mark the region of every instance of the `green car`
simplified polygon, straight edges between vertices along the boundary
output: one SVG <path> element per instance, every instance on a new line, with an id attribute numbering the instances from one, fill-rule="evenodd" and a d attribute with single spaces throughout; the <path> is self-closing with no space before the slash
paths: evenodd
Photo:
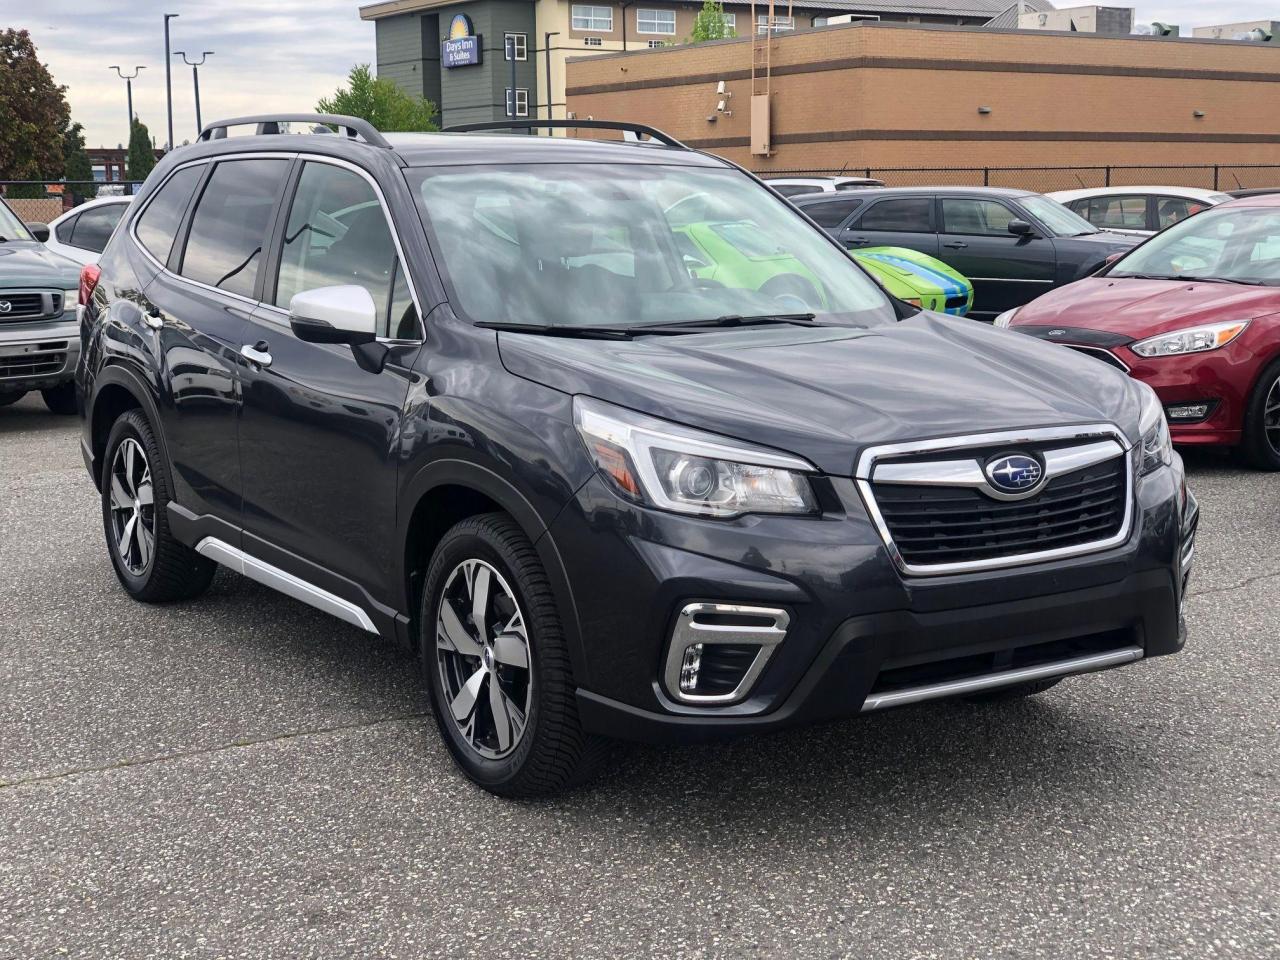
<path id="1" fill-rule="evenodd" d="M 821 282 L 807 268 L 760 231 L 756 225 L 748 221 L 725 222 L 698 221 L 673 227 L 688 270 L 696 277 L 737 288 L 752 289 L 776 298 L 793 297 L 809 308 L 826 305 Z M 894 247 L 876 247 L 856 251 L 851 254 L 892 296 L 929 310 L 964 316 L 973 304 L 973 288 L 970 282 L 941 261 L 915 251 Z"/>

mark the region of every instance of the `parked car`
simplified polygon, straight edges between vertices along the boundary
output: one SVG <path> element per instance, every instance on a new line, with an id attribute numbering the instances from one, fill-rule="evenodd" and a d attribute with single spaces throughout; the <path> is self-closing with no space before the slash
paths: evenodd
<path id="1" fill-rule="evenodd" d="M 899 247 L 871 247 L 850 252 L 856 261 L 877 279 L 890 294 L 905 302 L 924 309 L 961 317 L 966 316 L 973 303 L 974 289 L 967 279 L 941 261 L 917 251 Z"/>
<path id="2" fill-rule="evenodd" d="M 1010 189 L 953 187 L 866 189 L 853 196 L 797 197 L 795 204 L 848 248 L 898 246 L 916 250 L 943 261 L 974 284 L 974 302 L 969 316 L 989 321 L 1003 311 L 1024 304 L 1052 288 L 1067 284 L 1098 269 L 1110 254 L 1130 249 L 1138 239 L 1100 231 L 1064 206 L 1035 193 Z"/>
<path id="3" fill-rule="evenodd" d="M 878 179 L 866 177 L 832 176 L 799 178 L 791 177 L 766 179 L 768 185 L 786 198 L 806 195 L 832 193 L 841 191 L 884 186 L 884 182 Z"/>
<path id="4" fill-rule="evenodd" d="M 42 223 L 24 223 L 4 200 L 0 199 L 0 407 L 11 405 L 33 390 L 40 390 L 47 407 L 56 414 L 76 413 L 74 374 L 80 346 L 76 315 L 79 277 L 77 265 L 45 248 L 40 240 L 48 237 L 48 227 Z"/>
<path id="5" fill-rule="evenodd" d="M 1280 187 L 1266 187 L 1262 188 L 1250 188 L 1227 191 L 1230 196 L 1234 198 L 1241 198 L 1280 193 Z"/>
<path id="6" fill-rule="evenodd" d="M 1121 187 L 1091 188 L 1050 192 L 1046 196 L 1061 203 L 1100 229 L 1146 237 L 1200 211 L 1232 199 L 1228 193 L 1194 188 L 1165 186 L 1129 186 Z"/>
<path id="7" fill-rule="evenodd" d="M 1174 440 L 1178 444 L 1239 446 L 1255 466 L 1280 471 L 1280 194 L 1234 199 L 1169 228 L 1095 275 L 1053 292 L 997 320 L 997 324 L 1088 352 L 1151 386 L 1163 402 Z"/>
<path id="8" fill-rule="evenodd" d="M 45 243 L 50 250 L 82 265 L 96 262 L 116 225 L 133 197 L 91 199 L 63 214 L 49 224 L 49 238 Z"/>
<path id="9" fill-rule="evenodd" d="M 1067 676 L 1176 652 L 1185 640 L 1180 613 L 1197 514 L 1154 393 L 1115 370 L 1039 341 L 917 310 L 887 296 L 830 237 L 736 166 L 634 123 L 519 120 L 528 129 L 570 126 L 649 133 L 645 144 L 485 133 L 513 122 L 454 127 L 454 135 L 382 134 L 360 119 L 292 116 L 221 121 L 159 163 L 96 266 L 84 267 L 83 456 L 100 493 L 108 557 L 126 593 L 146 603 L 198 596 L 220 563 L 418 654 L 442 738 L 460 767 L 482 787 L 507 796 L 547 793 L 585 776 L 606 737 L 685 741 L 760 731 L 942 697 L 1004 698 L 1037 694 Z M 707 282 L 689 274 L 665 211 L 688 195 L 704 194 L 713 222 L 752 222 L 817 279 L 823 305 L 799 313 L 788 296 Z M 349 136 L 271 136 L 283 120 L 339 125 Z M 364 202 L 365 212 L 336 226 L 334 213 Z M 257 125 L 260 134 L 226 137 L 233 124 Z"/>

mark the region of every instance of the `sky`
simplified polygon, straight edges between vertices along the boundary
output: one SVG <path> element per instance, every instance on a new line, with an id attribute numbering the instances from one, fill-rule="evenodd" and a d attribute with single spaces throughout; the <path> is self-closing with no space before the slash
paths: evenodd
<path id="1" fill-rule="evenodd" d="M 374 61 L 374 26 L 358 19 L 359 2 L 327 0 L 208 0 L 202 4 L 183 0 L 0 0 L 0 25 L 27 27 L 57 82 L 66 85 L 73 118 L 84 125 L 88 146 L 114 146 L 127 140 L 126 86 L 108 66 L 146 65 L 134 85 L 134 109 L 161 145 L 166 138 L 163 13 L 180 14 L 171 24 L 171 48 L 195 55 L 207 49 L 215 52 L 200 71 L 203 120 L 258 113 L 312 111 L 318 98 L 334 92 L 354 64 Z M 1162 21 L 1180 24 L 1188 34 L 1190 26 L 1280 17 L 1280 0 L 1145 0 L 1136 4 L 1136 22 Z M 191 70 L 175 57 L 173 73 L 175 141 L 193 140 L 196 132 Z M 1059 7 L 1082 5 L 1074 0 L 1056 0 Z M 1125 0 L 1107 0 L 1113 6 Z"/>

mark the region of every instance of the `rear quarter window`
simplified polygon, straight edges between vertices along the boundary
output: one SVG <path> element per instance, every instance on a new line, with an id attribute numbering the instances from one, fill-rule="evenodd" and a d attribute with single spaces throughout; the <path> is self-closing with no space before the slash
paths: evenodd
<path id="1" fill-rule="evenodd" d="M 179 169 L 163 184 L 141 214 L 135 228 L 136 237 L 146 250 L 162 263 L 167 262 L 185 210 L 204 171 L 204 164 Z"/>

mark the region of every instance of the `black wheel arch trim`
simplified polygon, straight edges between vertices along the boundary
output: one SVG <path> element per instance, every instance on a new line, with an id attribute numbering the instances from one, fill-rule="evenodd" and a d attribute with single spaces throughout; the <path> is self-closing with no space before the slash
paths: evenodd
<path id="1" fill-rule="evenodd" d="M 108 386 L 121 387 L 134 397 L 149 420 L 166 467 L 171 477 L 173 472 L 171 459 L 162 429 L 158 402 L 142 376 L 121 362 L 110 362 L 99 370 L 94 378 L 91 398 L 85 403 L 90 447 L 94 468 L 91 473 L 95 486 L 101 489 L 101 465 L 100 458 L 103 451 L 94 447 L 93 426 L 100 396 Z"/>

